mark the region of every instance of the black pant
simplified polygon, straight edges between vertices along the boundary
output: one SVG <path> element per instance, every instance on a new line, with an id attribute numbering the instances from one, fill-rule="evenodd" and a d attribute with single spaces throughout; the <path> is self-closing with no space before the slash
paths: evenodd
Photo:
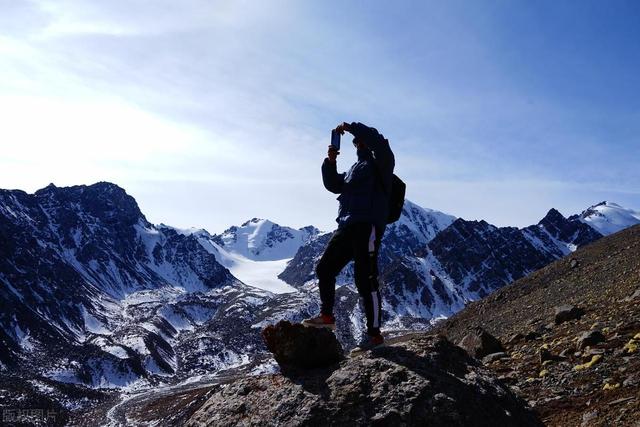
<path id="1" fill-rule="evenodd" d="M 367 332 L 371 335 L 376 335 L 380 333 L 381 316 L 381 299 L 379 290 L 377 261 L 380 244 L 384 230 L 367 223 L 355 223 L 335 231 L 326 248 L 316 268 L 316 273 L 319 280 L 319 286 L 321 301 L 321 313 L 333 315 L 336 277 L 340 272 L 350 261 L 354 259 L 354 268 L 355 284 L 358 291 L 363 300 L 367 323 Z"/>

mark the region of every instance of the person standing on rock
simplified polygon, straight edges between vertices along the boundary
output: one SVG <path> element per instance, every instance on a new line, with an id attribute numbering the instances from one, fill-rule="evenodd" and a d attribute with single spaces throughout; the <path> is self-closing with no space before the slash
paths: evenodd
<path id="1" fill-rule="evenodd" d="M 321 167 L 323 183 L 328 191 L 338 194 L 339 207 L 337 220 L 338 226 L 316 267 L 321 301 L 321 310 L 318 316 L 304 320 L 302 323 L 307 326 L 335 328 L 334 306 L 336 278 L 340 272 L 350 261 L 354 260 L 354 274 L 355 284 L 363 303 L 366 318 L 367 332 L 358 346 L 361 350 L 368 349 L 384 343 L 384 339 L 380 332 L 381 320 L 381 298 L 379 290 L 377 257 L 380 245 L 385 229 L 389 212 L 388 193 L 390 195 L 395 159 L 387 140 L 375 129 L 357 122 L 341 124 L 334 130 L 342 135 L 345 131 L 354 135 L 353 144 L 357 150 L 357 160 L 346 173 L 337 173 L 337 160 L 339 152 L 333 145 L 329 145 L 328 154 Z"/>

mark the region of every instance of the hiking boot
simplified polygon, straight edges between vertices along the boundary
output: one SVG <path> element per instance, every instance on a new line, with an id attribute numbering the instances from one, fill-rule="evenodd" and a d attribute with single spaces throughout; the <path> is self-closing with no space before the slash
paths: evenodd
<path id="1" fill-rule="evenodd" d="M 366 351 L 372 349 L 381 345 L 384 343 L 384 337 L 381 335 L 365 335 L 358 345 L 358 346 L 353 349 L 351 353 L 356 353 Z"/>
<path id="2" fill-rule="evenodd" d="M 335 329 L 335 317 L 332 315 L 322 314 L 321 312 L 318 316 L 306 319 L 304 319 L 301 323 L 305 326 L 323 328 Z"/>

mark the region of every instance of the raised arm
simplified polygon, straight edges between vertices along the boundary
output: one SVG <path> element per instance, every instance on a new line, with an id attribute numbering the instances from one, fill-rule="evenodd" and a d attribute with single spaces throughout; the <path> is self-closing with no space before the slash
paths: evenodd
<path id="1" fill-rule="evenodd" d="M 345 173 L 339 174 L 337 171 L 337 167 L 336 156 L 338 155 L 338 151 L 330 145 L 329 149 L 328 156 L 324 161 L 321 168 L 322 172 L 323 183 L 326 189 L 331 192 L 339 195 L 343 189 Z"/>
<path id="2" fill-rule="evenodd" d="M 358 122 L 353 122 L 349 124 L 344 123 L 343 125 L 345 130 L 352 134 L 356 140 L 360 139 L 364 141 L 368 148 L 372 151 L 377 162 L 383 165 L 393 167 L 395 162 L 393 154 L 386 139 L 374 128 L 370 127 Z"/>

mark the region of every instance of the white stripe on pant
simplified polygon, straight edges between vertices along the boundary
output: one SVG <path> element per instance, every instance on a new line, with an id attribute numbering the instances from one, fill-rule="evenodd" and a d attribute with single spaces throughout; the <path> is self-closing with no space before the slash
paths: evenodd
<path id="1" fill-rule="evenodd" d="M 371 233 L 369 238 L 368 247 L 369 253 L 373 253 L 375 250 L 375 242 L 376 236 L 375 227 L 373 224 L 372 227 Z"/>
<path id="2" fill-rule="evenodd" d="M 379 306 L 378 291 L 376 290 L 371 292 L 372 296 L 373 320 L 373 327 L 378 329 L 379 325 Z M 376 238 L 375 225 L 372 225 L 371 233 L 369 239 L 369 246 L 368 248 L 371 256 L 375 251 L 375 242 Z M 373 280 L 373 275 L 368 277 Z"/>
<path id="3" fill-rule="evenodd" d="M 373 290 L 372 294 L 373 312 L 373 327 L 378 329 L 379 325 L 379 309 L 378 292 Z"/>

